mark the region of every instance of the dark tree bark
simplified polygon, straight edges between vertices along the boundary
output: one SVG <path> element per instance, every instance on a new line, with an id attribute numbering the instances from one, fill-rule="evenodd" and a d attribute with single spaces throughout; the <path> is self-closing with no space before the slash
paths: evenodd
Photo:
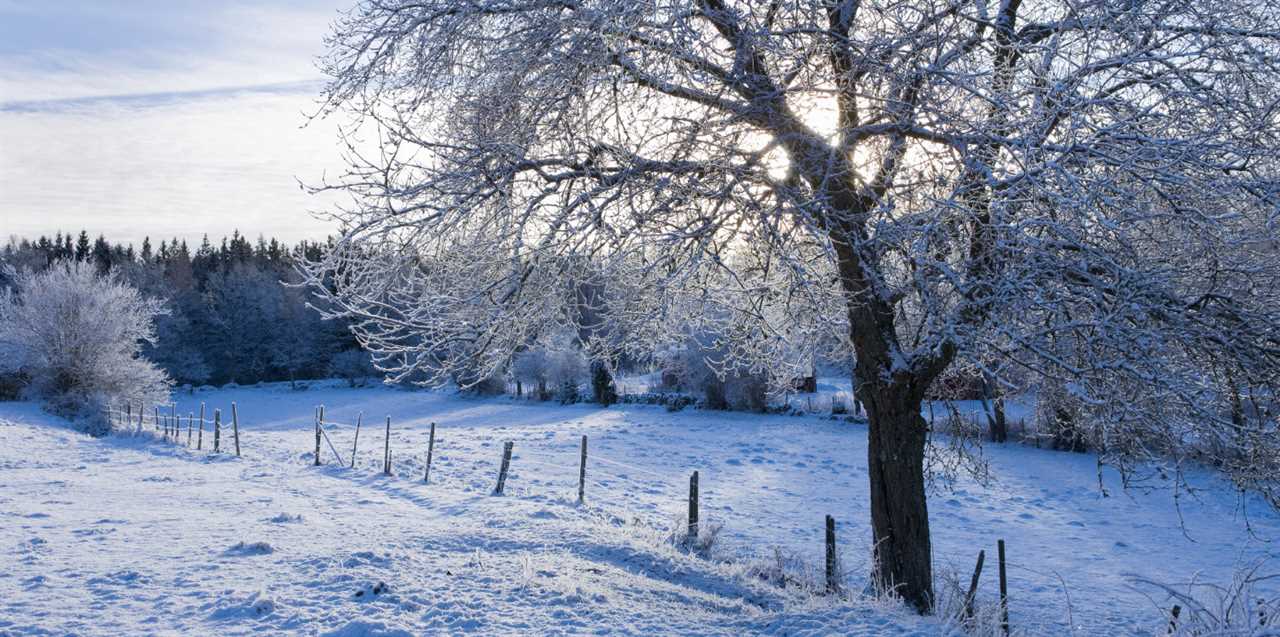
<path id="1" fill-rule="evenodd" d="M 923 462 L 928 426 L 920 413 L 921 399 L 905 388 L 874 384 L 862 384 L 860 395 L 867 408 L 868 422 L 868 466 L 875 567 L 874 578 L 878 586 L 896 593 L 921 612 L 929 612 L 933 609 L 932 558 Z"/>

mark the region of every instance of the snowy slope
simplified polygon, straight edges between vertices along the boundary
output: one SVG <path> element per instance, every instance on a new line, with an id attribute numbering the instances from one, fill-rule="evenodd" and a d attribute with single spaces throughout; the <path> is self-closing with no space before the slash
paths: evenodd
<path id="1" fill-rule="evenodd" d="M 30 406 L 0 403 L 0 429 L 0 539 L 16 566 L 0 577 L 0 617 L 16 627 L 95 633 L 192 631 L 240 634 L 268 629 L 311 633 L 343 628 L 356 635 L 379 623 L 421 633 L 543 634 L 595 632 L 686 634 L 937 634 L 939 625 L 862 602 L 839 604 L 762 584 L 743 570 L 783 555 L 792 569 L 821 567 L 823 515 L 835 516 L 850 586 L 860 587 L 869 550 L 864 428 L 813 418 L 665 410 L 641 406 L 608 408 L 460 398 L 448 394 L 329 386 L 300 392 L 281 387 L 223 389 L 178 396 L 181 411 L 240 406 L 245 458 L 239 461 L 122 438 L 93 441 L 68 432 Z M 994 600 L 994 539 L 1007 539 L 1013 624 L 1030 634 L 1099 634 L 1150 634 L 1161 627 L 1168 602 L 1130 584 L 1127 572 L 1174 585 L 1194 577 L 1226 583 L 1236 566 L 1280 554 L 1280 516 L 1251 506 L 1249 532 L 1230 488 L 1205 473 L 1194 478 L 1206 490 L 1180 500 L 1180 513 L 1168 492 L 1124 493 L 1113 474 L 1102 473 L 1110 497 L 1101 496 L 1094 458 L 1011 445 L 986 447 L 995 483 L 988 489 L 964 480 L 930 499 L 936 565 L 965 579 L 979 548 L 989 553 L 979 600 Z M 716 553 L 737 562 L 728 566 L 685 555 L 664 544 L 661 530 L 674 527 L 683 511 L 688 473 L 700 470 L 704 517 L 723 525 Z M 311 468 L 313 406 L 324 403 L 327 420 L 351 423 L 364 412 L 357 469 L 339 468 L 326 444 L 321 469 Z M 516 443 L 507 497 L 490 497 L 503 440 Z M 575 506 L 579 438 L 591 439 L 586 508 Z M 391 415 L 395 478 L 379 476 L 385 416 Z M 439 423 L 431 485 L 420 484 L 428 425 Z M 328 429 L 338 452 L 349 461 L 353 426 Z M 391 587 L 387 594 L 353 596 L 381 580 Z"/>
<path id="2" fill-rule="evenodd" d="M 866 604 L 839 604 L 770 586 L 733 568 L 676 551 L 647 529 L 623 523 L 559 497 L 530 494 L 495 497 L 452 478 L 430 485 L 368 471 L 309 467 L 300 453 L 264 444 L 300 440 L 246 428 L 246 457 L 213 456 L 138 438 L 89 439 L 28 404 L 0 404 L 0 635 L 270 634 L 393 635 L 418 634 L 789 634 L 931 634 L 936 626 L 891 608 L 878 610 Z M 456 456 L 441 467 L 457 466 Z"/>

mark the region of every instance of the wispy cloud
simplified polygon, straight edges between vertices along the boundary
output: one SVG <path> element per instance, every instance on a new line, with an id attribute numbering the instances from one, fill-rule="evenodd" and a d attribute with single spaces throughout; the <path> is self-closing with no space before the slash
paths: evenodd
<path id="1" fill-rule="evenodd" d="M 322 236 L 333 228 L 307 214 L 328 204 L 300 191 L 297 180 L 314 183 L 342 166 L 334 124 L 308 121 L 322 78 L 313 65 L 329 23 L 346 0 L 289 0 L 210 2 L 203 0 L 57 0 L 0 0 L 0 211 L 0 234 L 32 235 L 84 227 L 129 242 L 147 235 L 198 239 L 200 234 L 222 235 L 236 228 L 294 239 Z"/>
<path id="2" fill-rule="evenodd" d="M 119 2 L 0 0 L 0 102 L 38 102 L 101 96 L 199 91 L 222 87 L 272 85 L 320 79 L 313 60 L 322 50 L 322 38 L 341 4 L 330 0 L 278 0 L 266 3 L 139 0 Z"/>

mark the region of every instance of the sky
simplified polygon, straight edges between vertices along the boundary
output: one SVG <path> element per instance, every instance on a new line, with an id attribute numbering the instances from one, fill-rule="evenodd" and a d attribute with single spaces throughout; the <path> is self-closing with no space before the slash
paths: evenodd
<path id="1" fill-rule="evenodd" d="M 197 242 L 204 233 L 216 239 L 236 229 L 250 236 L 274 236 L 290 241 L 322 238 L 335 229 L 320 213 L 334 205 L 334 198 L 307 194 L 299 183 L 316 184 L 341 172 L 343 165 L 335 121 L 311 119 L 324 78 L 314 65 L 332 20 L 354 0 L 56 0 L 0 0 L 0 239 L 85 229 L 114 241 L 140 243 L 143 237 L 178 237 Z"/>

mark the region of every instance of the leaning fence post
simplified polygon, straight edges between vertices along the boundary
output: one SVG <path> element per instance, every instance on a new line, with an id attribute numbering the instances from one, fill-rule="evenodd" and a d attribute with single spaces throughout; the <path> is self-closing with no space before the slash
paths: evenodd
<path id="1" fill-rule="evenodd" d="M 509 441 L 504 443 L 503 454 L 497 484 L 493 495 L 502 495 L 503 493 L 512 455 L 513 442 Z"/>
<path id="2" fill-rule="evenodd" d="M 237 457 L 240 457 L 240 443 L 238 429 L 238 415 L 236 403 L 232 401 L 231 406 L 233 426 L 233 432 L 235 447 L 235 452 Z"/>
<path id="3" fill-rule="evenodd" d="M 825 520 L 825 555 L 826 585 L 828 593 L 835 593 L 839 591 L 839 580 L 836 545 L 835 520 L 831 515 L 826 515 Z"/>
<path id="4" fill-rule="evenodd" d="M 965 597 L 964 608 L 965 618 L 973 618 L 975 610 L 974 606 L 977 588 L 984 562 L 985 554 L 985 550 L 980 550 L 974 571 L 971 578 L 970 586 Z"/>
<path id="5" fill-rule="evenodd" d="M 321 431 L 324 409 L 322 405 L 317 408 L 315 420 L 315 443 L 314 466 L 321 466 L 320 452 Z"/>
<path id="6" fill-rule="evenodd" d="M 390 441 L 391 419 L 389 415 L 386 418 L 386 425 L 384 445 L 384 474 L 390 476 L 391 474 L 391 460 Z"/>
<path id="7" fill-rule="evenodd" d="M 360 412 L 357 418 L 357 422 L 353 444 L 353 450 L 351 462 L 351 468 L 355 469 L 358 446 L 358 439 L 362 422 L 362 412 Z"/>
<path id="8" fill-rule="evenodd" d="M 691 475 L 689 484 L 688 507 L 688 536 L 690 540 L 696 541 L 698 537 L 699 511 L 699 472 L 695 470 Z"/>
<path id="9" fill-rule="evenodd" d="M 1005 543 L 1003 539 L 999 539 L 997 545 L 998 551 L 999 573 L 1000 604 L 1001 614 L 1001 628 L 1005 634 L 1009 634 L 1008 602 L 1005 549 Z"/>
<path id="10" fill-rule="evenodd" d="M 436 427 L 436 423 L 432 422 L 430 425 L 429 441 L 424 474 L 424 483 L 429 483 L 429 478 L 432 460 Z"/>
<path id="11" fill-rule="evenodd" d="M 215 409 L 214 414 L 214 446 L 213 451 L 217 454 L 220 450 L 220 437 L 221 417 L 221 413 L 220 409 Z"/>
<path id="12" fill-rule="evenodd" d="M 587 448 L 588 440 L 586 435 L 583 435 L 581 439 L 580 468 L 579 474 L 578 497 L 579 504 L 584 503 L 585 489 L 585 480 L 587 457 Z"/>

